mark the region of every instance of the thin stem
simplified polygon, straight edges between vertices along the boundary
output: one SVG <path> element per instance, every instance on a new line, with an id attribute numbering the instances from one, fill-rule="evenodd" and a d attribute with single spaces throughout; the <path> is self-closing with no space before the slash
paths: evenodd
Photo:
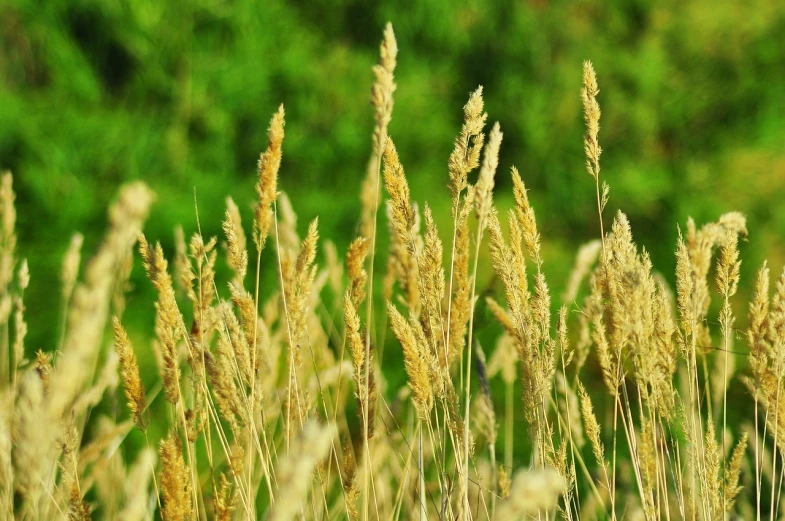
<path id="1" fill-rule="evenodd" d="M 471 519 L 471 514 L 469 506 L 469 438 L 471 387 L 471 348 L 473 340 L 474 306 L 476 295 L 476 279 L 479 260 L 480 247 L 482 240 L 485 223 L 485 215 L 480 215 L 478 223 L 478 232 L 475 250 L 474 266 L 473 267 L 471 297 L 470 301 L 471 305 L 466 357 L 465 400 L 464 435 L 464 474 L 463 478 L 464 484 L 464 496 L 463 500 L 465 504 L 464 512 L 467 519 Z"/>

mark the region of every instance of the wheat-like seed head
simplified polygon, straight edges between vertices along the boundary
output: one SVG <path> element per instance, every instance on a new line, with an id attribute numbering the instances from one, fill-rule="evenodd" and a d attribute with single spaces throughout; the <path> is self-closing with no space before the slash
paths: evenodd
<path id="1" fill-rule="evenodd" d="M 220 333 L 225 336 L 225 340 L 231 345 L 234 359 L 236 361 L 240 380 L 245 386 L 250 386 L 256 369 L 253 365 L 251 347 L 247 340 L 247 335 L 233 311 L 229 303 L 225 301 L 220 304 L 219 309 L 221 320 L 223 327 Z"/>
<path id="2" fill-rule="evenodd" d="M 115 336 L 115 347 L 119 356 L 121 369 L 121 374 L 124 385 L 125 392 L 131 414 L 135 423 L 141 430 L 145 430 L 150 419 L 144 415 L 146 404 L 144 387 L 141 380 L 139 368 L 136 356 L 129 338 L 125 330 L 117 317 L 113 317 L 113 325 Z"/>
<path id="3" fill-rule="evenodd" d="M 49 390 L 49 377 L 52 371 L 52 366 L 51 355 L 50 355 L 39 349 L 36 354 L 36 361 L 34 367 L 42 382 L 44 390 L 44 394 L 48 394 Z"/>
<path id="4" fill-rule="evenodd" d="M 315 259 L 318 242 L 318 218 L 313 220 L 309 226 L 307 234 L 302 244 L 294 265 L 293 279 L 286 285 L 287 297 L 287 303 L 290 324 L 293 332 L 293 339 L 296 344 L 304 334 L 308 309 L 307 303 L 316 272 L 316 268 L 313 264 Z"/>
<path id="5" fill-rule="evenodd" d="M 451 184 L 450 190 L 456 203 L 459 195 L 467 186 L 467 179 L 470 172 L 479 166 L 480 153 L 485 140 L 482 131 L 488 115 L 484 112 L 484 103 L 482 95 L 483 90 L 481 85 L 471 95 L 464 108 L 464 121 L 459 135 L 456 139 L 454 147 L 448 162 L 448 166 Z"/>
<path id="6" fill-rule="evenodd" d="M 180 374 L 177 347 L 177 343 L 182 336 L 183 319 L 176 302 L 172 281 L 168 273 L 168 264 L 164 256 L 160 243 L 153 246 L 148 243 L 144 235 L 140 233 L 138 238 L 140 252 L 144 262 L 144 266 L 149 278 L 158 292 L 158 300 L 156 304 L 156 334 L 160 349 L 164 372 L 162 376 L 167 400 L 174 404 L 180 400 L 180 390 L 179 386 Z"/>
<path id="7" fill-rule="evenodd" d="M 161 514 L 164 521 L 185 521 L 193 518 L 193 509 L 191 489 L 191 479 L 184 460 L 180 441 L 176 434 L 171 433 L 168 437 L 161 441 L 159 450 L 163 468 L 160 475 L 160 488 L 163 499 L 163 506 Z"/>
<path id="8" fill-rule="evenodd" d="M 412 241 L 411 235 L 415 224 L 415 213 L 412 206 L 408 183 L 396 149 L 392 139 L 387 139 L 384 157 L 384 177 L 385 187 L 389 193 L 392 208 L 391 223 L 401 241 L 410 249 Z"/>
<path id="9" fill-rule="evenodd" d="M 530 256 L 539 270 L 541 268 L 542 262 L 540 255 L 540 237 L 537 229 L 534 211 L 529 202 L 526 188 L 516 167 L 512 167 L 513 191 L 515 202 L 515 210 L 523 236 L 523 240 L 527 251 Z"/>
<path id="10" fill-rule="evenodd" d="M 652 302 L 653 308 L 653 336 L 655 351 L 655 373 L 652 378 L 652 399 L 659 412 L 664 418 L 669 419 L 673 417 L 675 406 L 674 396 L 676 392 L 673 386 L 673 377 L 677 368 L 677 359 L 676 344 L 674 340 L 675 326 L 672 314 L 672 306 L 664 289 L 661 284 Z"/>
<path id="11" fill-rule="evenodd" d="M 350 245 L 347 254 L 346 261 L 349 280 L 349 295 L 355 308 L 361 305 L 364 300 L 366 295 L 367 273 L 364 268 L 365 262 L 370 244 L 368 240 L 364 237 L 357 237 Z"/>
<path id="12" fill-rule="evenodd" d="M 227 208 L 223 225 L 223 230 L 226 236 L 228 249 L 228 261 L 229 265 L 236 273 L 240 284 L 244 279 L 247 271 L 248 263 L 248 254 L 245 248 L 245 237 L 242 228 L 238 209 L 230 197 L 227 200 Z"/>
<path id="13" fill-rule="evenodd" d="M 242 391 L 239 386 L 233 359 L 233 348 L 226 335 L 221 335 L 218 340 L 214 355 L 205 349 L 204 354 L 206 368 L 215 401 L 222 416 L 229 424 L 233 432 L 240 432 L 248 416 L 243 403 Z"/>
<path id="14" fill-rule="evenodd" d="M 352 358 L 353 373 L 356 386 L 356 394 L 359 406 L 358 414 L 361 422 L 365 421 L 365 410 L 368 409 L 368 438 L 372 437 L 374 430 L 374 404 L 376 399 L 373 367 L 368 368 L 369 379 L 366 383 L 366 365 L 372 363 L 372 346 L 369 346 L 370 359 L 366 359 L 366 344 L 360 329 L 360 319 L 351 297 L 350 290 L 347 291 L 344 301 L 344 315 L 346 330 L 346 334 Z"/>
<path id="15" fill-rule="evenodd" d="M 412 390 L 412 396 L 414 404 L 420 418 L 424 420 L 428 418 L 433 405 L 433 389 L 424 352 L 427 348 L 424 344 L 418 343 L 411 325 L 389 301 L 387 305 L 392 330 L 399 341 L 403 351 L 405 366 L 409 379 L 409 384 Z"/>
<path id="16" fill-rule="evenodd" d="M 214 519 L 217 521 L 230 521 L 235 508 L 234 504 L 236 500 L 237 492 L 234 488 L 232 482 L 227 478 L 225 473 L 221 473 L 214 501 Z"/>
<path id="17" fill-rule="evenodd" d="M 722 460 L 721 447 L 717 442 L 713 422 L 708 421 L 705 439 L 705 455 L 697 455 L 698 458 L 703 458 L 705 467 L 701 469 L 702 474 L 701 479 L 701 493 L 703 498 L 704 504 L 709 507 L 709 519 L 722 519 L 724 510 L 722 507 L 722 498 L 723 486 L 721 474 L 722 470 Z M 700 451 L 697 447 L 693 450 Z"/>
<path id="18" fill-rule="evenodd" d="M 493 202 L 493 190 L 495 183 L 495 176 L 498 165 L 500 148 L 503 136 L 498 122 L 493 126 L 488 139 L 477 183 L 474 186 L 475 210 L 478 217 L 482 222 L 491 210 Z"/>
<path id="19" fill-rule="evenodd" d="M 582 383 L 578 382 L 578 392 L 580 400 L 580 405 L 581 415 L 583 419 L 584 426 L 584 430 L 588 438 L 594 455 L 597 461 L 601 466 L 605 467 L 604 450 L 604 446 L 601 440 L 601 429 L 594 413 L 592 402 L 587 392 Z"/>
<path id="20" fill-rule="evenodd" d="M 677 302 L 680 318 L 681 326 L 684 331 L 685 336 L 690 336 L 694 328 L 695 316 L 695 311 L 692 301 L 693 291 L 695 286 L 693 270 L 690 261 L 689 251 L 680 231 L 679 233 L 676 254 L 676 276 Z M 687 342 L 682 342 L 683 346 Z"/>
<path id="21" fill-rule="evenodd" d="M 719 291 L 723 296 L 730 297 L 735 295 L 738 287 L 740 267 L 741 263 L 739 259 L 738 244 L 738 236 L 732 232 L 728 232 L 725 243 L 721 246 L 716 277 Z"/>
<path id="22" fill-rule="evenodd" d="M 267 239 L 272 221 L 272 213 L 271 206 L 275 201 L 278 195 L 277 186 L 278 177 L 282 156 L 282 142 L 284 138 L 284 106 L 280 105 L 277 112 L 272 117 L 268 131 L 268 147 L 260 156 L 257 167 L 258 177 L 256 188 L 258 200 L 255 210 L 254 230 L 253 236 L 257 251 L 261 252 Z"/>
<path id="23" fill-rule="evenodd" d="M 726 467 L 723 483 L 723 495 L 725 508 L 725 512 L 732 512 L 734 504 L 739 493 L 743 487 L 738 484 L 747 447 L 748 437 L 746 432 L 743 433 L 736 446 Z"/>
<path id="24" fill-rule="evenodd" d="M 90 521 L 91 517 L 90 515 L 91 509 L 89 505 L 82 497 L 78 484 L 75 481 L 70 488 L 69 504 L 68 517 L 69 521 Z"/>
<path id="25" fill-rule="evenodd" d="M 424 212 L 426 231 L 422 250 L 417 255 L 417 262 L 419 269 L 419 289 L 425 312 L 422 322 L 430 346 L 437 352 L 442 352 L 439 346 L 444 345 L 442 313 L 441 304 L 445 291 L 445 277 L 442 265 L 443 247 L 429 206 L 426 204 Z"/>
<path id="26" fill-rule="evenodd" d="M 601 113 L 599 104 L 596 98 L 599 93 L 596 76 L 593 66 L 590 61 L 585 61 L 583 65 L 583 88 L 581 92 L 581 96 L 584 110 L 584 117 L 586 125 L 586 132 L 584 140 L 584 146 L 586 158 L 586 167 L 588 172 L 595 180 L 599 179 L 600 169 L 599 161 L 602 151 L 598 140 L 599 128 L 599 124 Z"/>
<path id="27" fill-rule="evenodd" d="M 396 66 L 398 49 L 392 25 L 387 23 L 380 49 L 380 56 L 378 65 L 374 66 L 373 71 L 376 80 L 372 88 L 371 101 L 375 114 L 376 125 L 374 129 L 374 137 L 373 141 L 374 153 L 378 156 L 383 149 L 384 143 L 387 137 L 387 128 L 391 119 L 393 107 L 393 94 L 396 88 L 394 81 L 394 71 Z"/>
<path id="28" fill-rule="evenodd" d="M 747 339 L 750 350 L 749 358 L 752 371 L 759 388 L 765 391 L 771 391 L 773 386 L 767 377 L 768 369 L 768 356 L 769 344 L 766 336 L 768 325 L 770 275 L 767 263 L 764 262 L 757 275 L 756 279 L 754 296 L 749 305 Z"/>
<path id="29" fill-rule="evenodd" d="M 419 268 L 409 248 L 410 241 L 407 237 L 403 237 L 399 234 L 394 213 L 394 205 L 391 199 L 385 202 L 390 241 L 388 258 L 384 280 L 384 297 L 388 300 L 392 298 L 394 284 L 398 283 L 410 310 L 416 313 L 420 311 L 419 274 Z M 420 249 L 419 220 L 415 205 L 412 210 L 414 215 L 414 227 L 411 232 L 415 242 L 414 250 Z"/>
<path id="30" fill-rule="evenodd" d="M 239 314 L 239 319 L 244 332 L 247 344 L 252 352 L 258 350 L 261 340 L 259 332 L 256 328 L 258 319 L 253 296 L 248 291 L 234 283 L 229 283 L 231 299 Z M 254 340 L 256 340 L 256 346 L 254 346 Z"/>
<path id="31" fill-rule="evenodd" d="M 342 480 L 345 496 L 347 515 L 350 521 L 359 521 L 360 517 L 360 513 L 357 504 L 360 494 L 360 490 L 357 478 L 357 470 L 353 454 L 353 450 L 347 439 L 343 449 L 344 457 L 344 475 Z"/>
<path id="32" fill-rule="evenodd" d="M 473 206 L 473 192 L 469 192 L 462 208 L 457 217 L 455 232 L 455 246 L 452 258 L 453 266 L 453 293 L 450 311 L 449 336 L 450 342 L 448 356 L 448 367 L 455 361 L 463 350 L 465 345 L 465 337 L 473 305 L 471 301 L 471 277 L 469 269 L 470 245 L 470 235 L 468 218 Z"/>

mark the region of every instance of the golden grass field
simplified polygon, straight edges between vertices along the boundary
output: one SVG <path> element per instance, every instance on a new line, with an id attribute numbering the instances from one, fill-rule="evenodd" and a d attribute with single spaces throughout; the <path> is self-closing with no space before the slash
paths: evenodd
<path id="1" fill-rule="evenodd" d="M 739 243 L 748 234 L 744 215 L 732 211 L 713 223 L 683 223 L 677 244 L 659 246 L 676 253 L 676 288 L 670 288 L 635 241 L 626 215 L 603 212 L 611 191 L 601 175 L 600 89 L 592 64 L 583 64 L 583 85 L 575 87 L 584 105 L 586 170 L 595 183 L 597 240 L 575 247 L 576 260 L 564 295 L 554 301 L 544 274 L 540 237 L 522 173 L 498 162 L 503 130 L 488 121 L 481 87 L 469 95 L 445 176 L 451 200 L 451 227 L 439 231 L 427 202 L 410 192 L 404 165 L 387 130 L 393 114 L 397 47 L 391 25 L 384 30 L 371 98 L 375 121 L 367 179 L 357 189 L 363 208 L 357 236 L 344 254 L 320 238 L 317 219 L 298 231 L 293 209 L 298 198 L 278 192 L 279 169 L 285 175 L 284 105 L 271 116 L 267 146 L 259 158 L 256 190 L 252 223 L 242 223 L 237 204 L 228 198 L 222 237 L 203 237 L 200 230 L 178 231 L 177 249 L 168 260 L 159 244 L 142 232 L 154 195 L 141 182 L 124 186 L 109 211 L 109 226 L 99 248 L 82 263 L 82 236 L 75 235 L 62 265 L 61 287 L 50 294 L 66 311 L 59 345 L 36 354 L 26 344 L 25 288 L 36 282 L 16 244 L 13 180 L 7 172 L 0 183 L 0 328 L 7 355 L 0 362 L 0 518 L 5 519 L 231 520 L 236 519 L 393 520 L 636 519 L 661 520 L 780 519 L 785 439 L 785 272 L 777 278 L 772 292 L 769 266 L 760 266 L 751 302 L 738 303 Z M 142 343 L 132 341 L 124 326 L 125 294 L 132 267 L 140 262 L 157 294 L 155 323 Z M 385 346 L 402 352 L 407 379 L 404 388 L 390 387 L 380 366 Z M 489 311 L 503 328 L 499 337 L 480 346 L 474 320 L 480 308 Z M 494 204 L 494 179 L 508 175 L 512 178 L 514 209 L 502 216 Z M 489 262 L 505 294 L 498 300 L 477 290 L 480 263 Z M 260 292 L 261 257 L 274 259 L 279 287 Z M 115 418 L 95 412 L 120 388 L 128 403 Z M 141 375 L 138 358 L 153 353 L 159 375 Z M 747 390 L 743 403 L 729 403 L 728 386 L 739 381 Z M 134 429 L 145 439 L 142 450 L 122 450 Z M 219 260 L 232 270 L 228 281 L 215 276 Z M 729 421 L 728 408 L 745 411 L 743 422 Z M 149 412 L 152 400 L 167 402 L 160 415 Z M 525 461 L 513 457 L 517 445 L 529 447 Z M 323 289 L 341 297 L 334 303 L 322 297 Z"/>

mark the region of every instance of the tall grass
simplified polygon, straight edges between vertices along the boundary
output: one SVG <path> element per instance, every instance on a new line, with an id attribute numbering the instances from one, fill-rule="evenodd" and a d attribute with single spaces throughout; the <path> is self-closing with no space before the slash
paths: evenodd
<path id="1" fill-rule="evenodd" d="M 250 249 L 237 205 L 228 198 L 222 238 L 177 232 L 177 249 L 170 265 L 161 246 L 140 233 L 154 197 L 141 183 L 124 187 L 110 210 L 107 236 L 78 278 L 82 241 L 76 234 L 63 264 L 63 332 L 58 347 L 27 360 L 24 290 L 36 280 L 16 251 L 14 195 L 10 173 L 0 182 L 0 336 L 5 354 L 0 361 L 0 507 L 3 519 L 272 519 L 569 519 L 777 519 L 785 464 L 785 412 L 780 397 L 785 369 L 785 271 L 770 296 L 769 267 L 761 267 L 745 330 L 738 330 L 734 313 L 740 266 L 738 243 L 747 233 L 744 216 L 731 212 L 701 227 L 688 220 L 675 245 L 677 285 L 674 292 L 653 268 L 647 252 L 636 245 L 626 215 L 605 216 L 609 187 L 600 177 L 600 113 L 598 81 L 590 63 L 583 67 L 586 167 L 595 182 L 599 240 L 581 247 L 560 306 L 553 302 L 546 277 L 540 235 L 523 177 L 514 166 L 510 168 L 515 208 L 501 216 L 493 200 L 503 134 L 497 122 L 488 128 L 481 87 L 470 95 L 448 165 L 452 228 L 440 232 L 428 204 L 415 203 L 388 125 L 392 116 L 397 47 L 391 26 L 386 27 L 371 100 L 376 120 L 358 235 L 348 248 L 344 270 L 332 244 L 320 241 L 316 219 L 300 240 L 289 198 L 276 187 L 283 162 L 285 114 L 282 105 L 271 119 L 268 145 L 260 157 Z M 123 325 L 124 293 L 134 260 L 134 244 L 157 296 L 155 324 L 148 341 L 134 346 Z M 388 328 L 395 338 L 387 349 L 401 349 L 408 381 L 403 389 L 391 389 L 380 366 Z M 479 298 L 477 272 L 488 251 L 505 299 Z M 118 373 L 128 404 L 128 419 L 100 417 L 90 413 L 118 387 Z M 486 307 L 504 330 L 493 348 L 479 345 L 475 316 Z M 158 364 L 160 389 L 145 389 L 137 358 L 152 352 Z M 279 285 L 274 291 L 259 286 L 263 255 L 275 259 Z M 146 447 L 137 453 L 119 450 L 133 428 L 142 432 Z M 728 387 L 736 379 L 750 390 L 746 403 L 728 403 Z M 730 424 L 728 406 L 750 408 L 754 424 Z M 215 280 L 219 257 L 231 268 L 230 280 Z M 322 294 L 327 286 L 339 298 L 334 315 Z M 165 415 L 150 415 L 150 402 L 166 400 Z M 527 427 L 515 433 L 513 415 L 520 408 Z M 389 250 L 378 250 L 384 221 L 389 232 Z M 386 273 L 374 273 L 376 255 L 386 257 Z M 525 459 L 513 457 L 514 445 L 531 448 Z M 495 378 L 502 379 L 503 398 L 490 392 Z M 747 358 L 750 370 L 736 374 L 736 361 Z M 325 248 L 326 267 L 315 264 L 321 248 Z M 113 348 L 101 347 L 112 329 Z"/>

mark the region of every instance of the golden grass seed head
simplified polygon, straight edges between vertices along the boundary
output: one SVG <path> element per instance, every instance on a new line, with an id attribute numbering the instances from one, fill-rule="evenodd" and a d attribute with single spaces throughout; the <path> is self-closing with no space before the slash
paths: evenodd
<path id="1" fill-rule="evenodd" d="M 344 460 L 344 474 L 342 480 L 342 484 L 344 489 L 347 515 L 350 521 L 359 521 L 360 517 L 360 512 L 357 505 L 360 495 L 360 490 L 357 477 L 357 469 L 353 454 L 353 448 L 347 439 L 343 447 Z"/>
<path id="2" fill-rule="evenodd" d="M 367 274 L 364 267 L 370 243 L 365 237 L 357 237 L 350 245 L 347 254 L 346 260 L 349 282 L 349 295 L 355 307 L 360 306 L 365 299 L 366 294 Z"/>
<path id="3" fill-rule="evenodd" d="M 723 490 L 721 474 L 722 470 L 722 460 L 721 447 L 717 442 L 713 422 L 709 421 L 707 424 L 707 429 L 705 437 L 705 455 L 695 455 L 699 458 L 703 458 L 704 463 L 701 491 L 703 497 L 704 504 L 708 505 L 710 513 L 710 519 L 721 519 L 723 516 L 722 500 L 721 495 Z M 697 447 L 695 451 L 701 451 Z"/>
<path id="4" fill-rule="evenodd" d="M 75 481 L 70 488 L 69 502 L 68 517 L 69 521 L 90 521 L 91 517 L 90 515 L 91 509 L 89 505 L 82 497 L 78 484 Z"/>
<path id="5" fill-rule="evenodd" d="M 394 206 L 392 201 L 388 199 L 386 206 L 387 221 L 390 239 L 389 252 L 384 281 L 384 296 L 388 300 L 392 297 L 393 289 L 396 282 L 398 283 L 410 310 L 418 313 L 420 309 L 419 276 L 419 268 L 413 254 L 410 251 L 411 236 L 414 236 L 414 250 L 420 246 L 418 214 L 414 210 L 414 227 L 409 236 L 402 236 L 398 231 L 397 222 L 394 215 Z"/>
<path id="6" fill-rule="evenodd" d="M 186 521 L 193 518 L 193 509 L 191 489 L 191 478 L 184 460 L 180 441 L 176 434 L 172 433 L 161 441 L 159 451 L 162 464 L 162 469 L 160 475 L 160 488 L 163 499 L 163 506 L 161 514 L 164 521 Z"/>
<path id="7" fill-rule="evenodd" d="M 243 251 L 247 249 L 247 239 L 242 224 L 242 220 L 239 208 L 232 198 L 231 196 L 226 196 L 226 207 L 232 223 L 236 240 L 238 250 Z"/>
<path id="8" fill-rule="evenodd" d="M 524 243 L 528 253 L 539 270 L 542 264 L 540 253 L 540 237 L 537 229 L 534 211 L 529 202 L 526 188 L 516 167 L 512 167 L 513 190 L 515 201 L 515 210 L 522 232 Z"/>
<path id="9" fill-rule="evenodd" d="M 584 140 L 584 146 L 586 158 L 586 167 L 588 172 L 595 180 L 599 180 L 600 168 L 599 162 L 602 151 L 598 140 L 598 136 L 600 128 L 599 124 L 601 112 L 597 97 L 599 90 L 595 71 L 591 62 L 585 61 L 583 65 L 583 87 L 581 92 L 581 96 L 584 110 L 584 118 L 586 126 L 586 132 Z"/>
<path id="10" fill-rule="evenodd" d="M 769 309 L 768 320 L 768 335 L 772 353 L 778 362 L 785 362 L 785 266 L 775 284 L 774 292 Z"/>
<path id="11" fill-rule="evenodd" d="M 231 207 L 227 208 L 223 225 L 223 230 L 227 240 L 228 252 L 228 262 L 230 267 L 235 271 L 240 282 L 244 279 L 247 272 L 248 264 L 248 254 L 245 248 L 245 239 L 239 219 L 239 213 L 235 205 L 233 212 Z M 230 198 L 227 203 L 234 205 Z"/>
<path id="12" fill-rule="evenodd" d="M 503 136 L 498 121 L 492 128 L 486 146 L 482 164 L 477 182 L 474 187 L 475 209 L 477 216 L 483 221 L 491 209 L 493 202 L 493 190 L 495 183 L 495 176 L 498 165 L 500 148 Z"/>
<path id="13" fill-rule="evenodd" d="M 284 137 L 285 115 L 284 108 L 281 104 L 277 111 L 272 117 L 268 131 L 268 147 L 260 156 L 257 166 L 258 178 L 256 188 L 258 199 L 255 209 L 255 215 L 253 231 L 254 242 L 258 252 L 262 251 L 269 233 L 272 220 L 272 213 L 271 206 L 275 201 L 278 195 L 277 185 L 282 156 L 282 144 Z"/>
<path id="14" fill-rule="evenodd" d="M 459 218 L 455 232 L 455 245 L 453 257 L 453 274 L 452 283 L 453 293 L 449 316 L 449 326 L 448 367 L 459 357 L 465 346 L 465 338 L 472 309 L 474 304 L 471 300 L 471 278 L 469 266 L 470 235 L 468 221 L 468 211 Z"/>
<path id="15" fill-rule="evenodd" d="M 694 328 L 695 316 L 695 312 L 692 299 L 695 285 L 693 270 L 687 245 L 679 231 L 676 255 L 676 273 L 677 305 L 679 312 L 681 325 L 685 335 L 689 336 Z"/>
<path id="16" fill-rule="evenodd" d="M 378 64 L 372 68 L 375 78 L 371 93 L 371 103 L 374 108 L 376 124 L 374 129 L 373 144 L 374 151 L 377 156 L 382 152 L 387 136 L 387 128 L 391 119 L 393 107 L 393 94 L 396 88 L 394 81 L 394 71 L 396 66 L 398 49 L 392 25 L 387 23 L 380 48 L 380 55 Z"/>
<path id="17" fill-rule="evenodd" d="M 367 364 L 372 363 L 373 345 L 369 346 L 368 353 L 370 359 L 366 358 L 366 344 L 360 329 L 360 319 L 348 289 L 344 302 L 344 316 L 346 331 L 346 335 L 352 358 L 352 366 L 356 389 L 356 394 L 359 406 L 359 414 L 361 423 L 365 421 L 365 411 L 368 410 L 369 438 L 374 434 L 375 403 L 376 399 L 375 375 L 373 366 L 367 368 Z M 366 370 L 368 374 L 368 381 L 366 381 Z"/>
<path id="18" fill-rule="evenodd" d="M 591 400 L 585 388 L 582 383 L 578 382 L 578 393 L 580 400 L 580 405 L 581 415 L 583 419 L 585 433 L 588 438 L 594 455 L 597 461 L 601 466 L 605 467 L 604 452 L 604 446 L 601 440 L 601 429 L 594 412 Z"/>
<path id="19" fill-rule="evenodd" d="M 238 376 L 241 382 L 248 386 L 250 386 L 256 370 L 253 366 L 251 347 L 247 340 L 246 333 L 241 326 L 240 323 L 228 302 L 225 301 L 220 304 L 219 309 L 222 326 L 221 333 L 232 348 L 233 358 L 236 362 L 239 372 Z"/>
<path id="20" fill-rule="evenodd" d="M 245 335 L 247 344 L 251 350 L 258 350 L 261 340 L 258 328 L 258 318 L 253 296 L 244 288 L 239 286 L 235 283 L 229 283 L 231 299 L 239 315 L 239 319 Z"/>
<path id="21" fill-rule="evenodd" d="M 423 320 L 423 325 L 430 345 L 436 347 L 444 344 L 441 303 L 445 292 L 445 278 L 442 264 L 443 252 L 443 247 L 429 206 L 426 204 L 424 214 L 426 231 L 422 250 L 417 253 L 417 263 L 419 267 L 419 292 L 424 305 L 425 313 Z"/>
<path id="22" fill-rule="evenodd" d="M 748 327 L 746 336 L 750 351 L 750 363 L 753 375 L 757 381 L 757 385 L 760 389 L 771 390 L 771 385 L 768 381 L 767 375 L 768 371 L 768 357 L 769 345 L 767 337 L 769 305 L 769 294 L 770 280 L 769 269 L 765 261 L 757 273 L 754 295 L 749 305 L 748 320 Z"/>
<path id="23" fill-rule="evenodd" d="M 214 500 L 214 517 L 215 521 L 230 521 L 235 508 L 235 503 L 237 495 L 236 491 L 227 477 L 225 473 L 221 473 Z"/>
<path id="24" fill-rule="evenodd" d="M 425 346 L 419 345 L 410 324 L 389 301 L 387 305 L 392 330 L 399 341 L 403 351 L 405 367 L 409 378 L 409 384 L 412 390 L 412 398 L 420 419 L 427 419 L 433 406 L 433 391 L 427 365 L 422 352 Z"/>
<path id="25" fill-rule="evenodd" d="M 484 105 L 482 94 L 482 85 L 473 92 L 464 108 L 464 120 L 461 131 L 455 142 L 454 147 L 448 162 L 448 166 L 451 184 L 450 189 L 456 204 L 458 195 L 467 187 L 468 174 L 479 166 L 480 155 L 484 141 L 484 135 L 481 133 L 488 115 L 483 111 Z"/>
<path id="26" fill-rule="evenodd" d="M 288 311 L 288 318 L 292 333 L 292 348 L 296 351 L 295 361 L 299 366 L 300 360 L 299 348 L 300 340 L 306 332 L 307 314 L 307 305 L 316 272 L 316 268 L 313 264 L 315 260 L 318 241 L 318 219 L 314 219 L 309 226 L 307 234 L 301 245 L 300 250 L 295 260 L 291 276 L 285 278 L 284 286 Z"/>
<path id="27" fill-rule="evenodd" d="M 743 487 L 739 483 L 742 466 L 747 447 L 748 437 L 747 432 L 743 433 L 736 446 L 727 465 L 723 482 L 723 500 L 725 507 L 725 512 L 732 512 L 736 500 Z"/>
<path id="28" fill-rule="evenodd" d="M 238 433 L 245 424 L 247 416 L 237 379 L 235 367 L 233 360 L 233 349 L 225 335 L 221 335 L 218 340 L 215 355 L 205 349 L 204 354 L 205 364 L 214 397 L 221 415 L 229 424 L 233 432 Z"/>
<path id="29" fill-rule="evenodd" d="M 159 242 L 154 246 L 148 243 L 144 235 L 139 233 L 139 248 L 148 277 L 159 294 L 156 304 L 156 335 L 161 352 L 161 358 L 163 362 L 163 372 L 162 377 L 167 400 L 174 404 L 180 400 L 180 389 L 179 385 L 180 373 L 177 344 L 183 333 L 184 322 L 176 301 L 171 278 L 168 273 L 168 265 Z"/>
<path id="30" fill-rule="evenodd" d="M 411 234 L 415 224 L 415 214 L 411 202 L 409 188 L 404 171 L 392 139 L 387 139 L 384 157 L 384 177 L 385 187 L 389 193 L 392 208 L 391 223 L 402 242 L 409 247 L 411 240 Z"/>
<path id="31" fill-rule="evenodd" d="M 129 337 L 117 317 L 113 317 L 113 325 L 115 337 L 115 347 L 120 359 L 121 374 L 124 385 L 125 393 L 133 420 L 140 430 L 145 430 L 149 421 L 149 417 L 145 415 L 146 401 L 144 388 L 141 380 L 138 362 Z"/>
<path id="32" fill-rule="evenodd" d="M 36 354 L 36 359 L 34 367 L 42 382 L 44 390 L 44 394 L 48 394 L 49 390 L 49 377 L 52 371 L 52 364 L 51 355 L 39 349 Z"/>
<path id="33" fill-rule="evenodd" d="M 725 242 L 721 247 L 716 276 L 719 292 L 727 297 L 735 296 L 738 286 L 741 261 L 739 260 L 738 241 L 738 236 L 732 232 L 728 232 Z"/>
<path id="34" fill-rule="evenodd" d="M 355 378 L 359 378 L 363 366 L 365 361 L 365 350 L 364 343 L 360 334 L 360 319 L 352 298 L 348 290 L 344 300 L 344 317 L 346 330 L 346 334 L 352 357 L 355 374 Z"/>

